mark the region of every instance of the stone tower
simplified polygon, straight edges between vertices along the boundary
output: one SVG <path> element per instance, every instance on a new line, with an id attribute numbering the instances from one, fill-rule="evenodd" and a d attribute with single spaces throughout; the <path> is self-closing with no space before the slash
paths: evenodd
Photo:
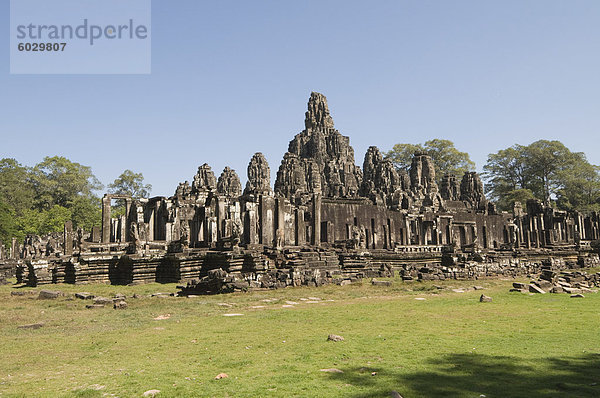
<path id="1" fill-rule="evenodd" d="M 341 135 L 334 127 L 333 119 L 330 114 L 326 98 L 323 94 L 312 92 L 308 104 L 308 109 L 305 115 L 305 128 L 301 133 L 297 134 L 289 144 L 288 152 L 284 156 L 278 171 L 275 186 L 276 193 L 290 198 L 297 195 L 319 193 L 326 197 L 357 197 L 362 180 L 362 174 L 359 167 L 355 165 L 354 152 L 349 143 L 349 138 Z"/>

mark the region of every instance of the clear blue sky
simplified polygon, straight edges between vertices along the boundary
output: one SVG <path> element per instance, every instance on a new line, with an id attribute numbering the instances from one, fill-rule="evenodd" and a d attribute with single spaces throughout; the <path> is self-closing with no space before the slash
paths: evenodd
<path id="1" fill-rule="evenodd" d="M 226 164 L 237 170 L 245 185 L 247 163 L 254 152 L 262 151 L 270 163 L 273 180 L 290 139 L 302 129 L 306 104 L 311 90 L 326 94 L 337 129 L 351 139 L 359 166 L 369 145 L 388 151 L 397 142 L 417 143 L 433 138 L 451 139 L 461 151 L 468 151 L 480 170 L 489 154 L 517 143 L 528 144 L 539 139 L 559 139 L 574 151 L 584 151 L 593 164 L 600 163 L 600 1 L 563 0 L 559 1 L 348 1 L 247 1 L 154 0 L 152 12 L 152 75 L 35 76 L 9 75 L 9 34 L 0 39 L 0 52 L 4 59 L 0 72 L 0 157 L 14 157 L 24 164 L 33 165 L 47 155 L 61 155 L 90 167 L 105 185 L 127 168 L 143 174 L 154 187 L 152 195 L 172 195 L 178 182 L 191 179 L 199 165 L 208 162 L 218 176 Z M 2 31 L 8 32 L 9 1 L 1 0 Z"/>

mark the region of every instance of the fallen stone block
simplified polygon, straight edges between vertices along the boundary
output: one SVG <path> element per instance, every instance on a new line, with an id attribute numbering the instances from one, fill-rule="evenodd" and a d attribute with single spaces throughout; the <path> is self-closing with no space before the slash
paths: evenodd
<path id="1" fill-rule="evenodd" d="M 94 298 L 95 297 L 93 294 L 86 292 L 79 292 L 81 293 L 76 293 L 75 296 L 76 298 L 84 300 L 89 300 Z"/>
<path id="2" fill-rule="evenodd" d="M 92 309 L 103 308 L 106 306 L 102 304 L 89 304 L 87 305 L 86 306 L 87 309 Z"/>
<path id="3" fill-rule="evenodd" d="M 573 298 L 582 298 L 586 297 L 582 294 L 574 294 L 569 297 Z"/>
<path id="4" fill-rule="evenodd" d="M 333 334 L 329 334 L 327 340 L 330 341 L 338 342 L 340 341 L 344 341 L 344 337 L 337 335 Z"/>
<path id="5" fill-rule="evenodd" d="M 97 297 L 93 299 L 94 304 L 104 305 L 111 304 L 113 303 L 113 299 L 104 297 Z"/>
<path id="6" fill-rule="evenodd" d="M 528 286 L 529 292 L 534 293 L 544 294 L 546 293 L 543 289 L 538 286 L 534 284 L 531 284 Z"/>
<path id="7" fill-rule="evenodd" d="M 57 299 L 60 295 L 61 293 L 58 291 L 42 290 L 39 292 L 38 299 Z"/>
<path id="8" fill-rule="evenodd" d="M 482 294 L 479 301 L 482 302 L 492 302 L 492 298 L 488 296 Z"/>
<path id="9" fill-rule="evenodd" d="M 118 301 L 113 304 L 113 308 L 116 309 L 125 309 L 128 307 L 127 303 L 123 300 L 119 300 L 121 301 Z"/>
<path id="10" fill-rule="evenodd" d="M 44 326 L 44 324 L 42 323 L 35 323 L 33 324 L 29 324 L 23 325 L 16 327 L 19 329 L 34 329 L 32 330 L 38 329 Z"/>
<path id="11" fill-rule="evenodd" d="M 325 369 L 320 369 L 321 372 L 332 373 L 345 373 L 341 370 L 336 368 L 327 368 Z"/>
<path id="12" fill-rule="evenodd" d="M 375 286 L 385 286 L 387 287 L 392 286 L 392 281 L 380 281 L 373 279 L 371 282 L 372 285 Z"/>

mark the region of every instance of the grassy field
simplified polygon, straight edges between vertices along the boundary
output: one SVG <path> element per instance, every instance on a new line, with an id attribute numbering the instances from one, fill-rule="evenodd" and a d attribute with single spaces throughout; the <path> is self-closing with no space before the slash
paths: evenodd
<path id="1" fill-rule="evenodd" d="M 146 390 L 160 389 L 159 397 L 387 397 L 394 390 L 406 397 L 600 397 L 600 294 L 589 294 L 583 299 L 573 299 L 566 295 L 530 295 L 508 292 L 511 281 L 489 280 L 476 282 L 486 290 L 456 293 L 451 288 L 468 287 L 475 283 L 453 281 L 429 283 L 395 281 L 392 287 L 371 286 L 368 282 L 347 287 L 332 286 L 190 298 L 148 297 L 155 292 L 175 292 L 175 285 L 110 286 L 102 285 L 77 286 L 59 285 L 48 287 L 67 294 L 56 300 L 37 300 L 37 295 L 11 296 L 12 286 L 0 286 L 0 396 L 140 397 Z M 128 295 L 129 309 L 85 309 L 89 302 L 72 298 L 80 290 L 107 297 L 117 293 Z M 36 330 L 18 329 L 19 325 L 43 322 L 45 326 Z M 326 341 L 330 332 L 345 337 L 343 342 Z M 481 293 L 494 297 L 492 303 L 479 303 Z M 218 373 L 225 373 L 230 377 L 215 381 Z M 334 367 L 344 373 L 321 372 Z M 234 312 L 242 316 L 223 316 Z"/>

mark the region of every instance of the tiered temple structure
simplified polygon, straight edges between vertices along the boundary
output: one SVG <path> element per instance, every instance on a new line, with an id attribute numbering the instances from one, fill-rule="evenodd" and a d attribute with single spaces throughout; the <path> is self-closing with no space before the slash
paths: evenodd
<path id="1" fill-rule="evenodd" d="M 138 200 L 122 195 L 105 195 L 102 202 L 102 227 L 88 235 L 67 225 L 61 242 L 36 242 L 42 238 L 31 237 L 22 249 L 13 241 L 10 253 L 4 256 L 18 265 L 18 277 L 26 283 L 109 281 L 113 283 L 130 283 L 140 281 L 178 281 L 202 278 L 188 285 L 188 291 L 223 291 L 238 289 L 335 282 L 364 277 L 400 273 L 404 279 L 464 278 L 525 272 L 545 266 L 575 267 L 597 263 L 597 255 L 591 251 L 591 242 L 600 238 L 598 214 L 586 216 L 579 213 L 560 211 L 536 201 L 528 201 L 524 209 L 518 202 L 512 213 L 500 213 L 485 197 L 482 183 L 477 173 L 468 172 L 460 179 L 453 175 L 442 176 L 439 188 L 431 156 L 415 153 L 409 172 L 398 171 L 373 145 L 365 154 L 362 169 L 357 165 L 349 139 L 336 130 L 324 94 L 311 93 L 303 130 L 292 139 L 277 171 L 274 189 L 270 186 L 270 167 L 262 153 L 256 153 L 249 162 L 244 190 L 236 172 L 227 166 L 217 179 L 209 164 L 199 166 L 191 185 L 187 181 L 179 184 L 173 196 Z M 111 205 L 116 198 L 124 202 L 125 214 L 117 218 L 111 217 Z"/>

